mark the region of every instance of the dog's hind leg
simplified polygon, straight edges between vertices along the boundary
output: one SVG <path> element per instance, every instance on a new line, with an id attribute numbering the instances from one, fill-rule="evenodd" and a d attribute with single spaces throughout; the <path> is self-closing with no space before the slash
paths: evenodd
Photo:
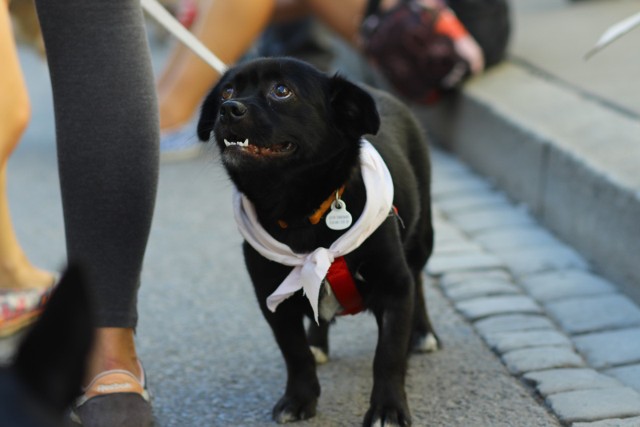
<path id="1" fill-rule="evenodd" d="M 423 288 L 423 273 L 419 271 L 414 273 L 415 291 L 412 331 L 410 343 L 410 351 L 418 353 L 423 353 L 434 352 L 441 348 L 441 344 L 431 324 L 426 305 Z"/>
<path id="2" fill-rule="evenodd" d="M 410 343 L 410 351 L 421 353 L 432 352 L 438 350 L 441 346 L 440 340 L 435 332 L 428 315 L 423 285 L 424 275 L 423 270 L 431 254 L 433 247 L 433 230 L 431 224 L 431 218 L 430 215 L 423 217 L 419 226 L 426 231 L 417 233 L 416 236 L 426 236 L 425 238 L 419 239 L 414 239 L 411 246 L 407 251 L 407 260 L 413 275 L 415 287 L 415 294 L 413 314 L 412 331 Z"/>
<path id="3" fill-rule="evenodd" d="M 328 334 L 330 323 L 324 320 L 320 319 L 319 324 L 317 324 L 312 320 L 307 330 L 307 336 L 310 348 L 318 365 L 328 362 L 329 358 L 329 343 Z"/>

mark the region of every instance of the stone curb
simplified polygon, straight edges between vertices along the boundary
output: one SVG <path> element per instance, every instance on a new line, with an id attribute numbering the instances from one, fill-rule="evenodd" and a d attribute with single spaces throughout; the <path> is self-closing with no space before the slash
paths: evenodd
<path id="1" fill-rule="evenodd" d="M 640 308 L 631 300 L 617 291 L 617 286 L 591 271 L 589 263 L 574 250 L 538 224 L 523 207 L 511 204 L 506 197 L 456 159 L 434 148 L 433 194 L 436 237 L 435 251 L 427 267 L 427 273 L 436 279 L 441 290 L 461 315 L 468 320 L 490 348 L 499 356 L 509 372 L 534 389 L 563 424 L 583 427 L 640 426 L 640 357 Z"/>
<path id="2" fill-rule="evenodd" d="M 435 142 L 453 152 L 473 168 L 488 177 L 515 200 L 526 203 L 535 217 L 586 256 L 598 270 L 603 272 L 631 297 L 640 303 L 640 271 L 637 267 L 637 256 L 640 252 L 640 230 L 637 226 L 640 215 L 640 177 L 637 173 L 637 166 L 640 162 L 640 121 L 584 96 L 574 89 L 528 69 L 523 65 L 507 61 L 469 82 L 461 93 L 444 99 L 435 106 L 427 108 L 415 107 L 416 111 Z M 516 267 L 526 265 L 520 257 L 512 260 Z M 442 208 L 448 208 L 454 200 L 443 201 Z M 482 227 L 482 222 L 463 226 Z M 500 203 L 495 198 L 484 203 Z M 453 218 L 467 213 L 457 211 Z M 456 203 L 469 203 L 465 198 Z M 565 262 L 576 262 L 564 257 Z M 474 184 L 478 190 L 483 184 Z"/>

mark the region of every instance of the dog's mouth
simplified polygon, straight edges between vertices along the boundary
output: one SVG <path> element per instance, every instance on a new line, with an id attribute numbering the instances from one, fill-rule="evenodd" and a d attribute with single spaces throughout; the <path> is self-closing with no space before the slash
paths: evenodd
<path id="1" fill-rule="evenodd" d="M 260 146 L 251 143 L 248 138 L 243 141 L 229 140 L 225 138 L 224 140 L 225 150 L 233 149 L 235 150 L 239 150 L 244 153 L 257 157 L 272 157 L 285 156 L 293 153 L 296 149 L 296 144 L 289 142 L 278 143 L 267 146 Z"/>

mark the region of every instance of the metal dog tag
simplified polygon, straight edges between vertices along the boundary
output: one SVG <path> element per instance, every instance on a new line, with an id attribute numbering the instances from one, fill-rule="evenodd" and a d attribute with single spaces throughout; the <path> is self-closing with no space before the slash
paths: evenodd
<path id="1" fill-rule="evenodd" d="M 338 198 L 331 204 L 331 212 L 328 213 L 325 220 L 327 227 L 333 230 L 343 230 L 349 227 L 352 223 L 352 217 L 350 213 L 346 210 L 346 206 L 345 202 Z"/>

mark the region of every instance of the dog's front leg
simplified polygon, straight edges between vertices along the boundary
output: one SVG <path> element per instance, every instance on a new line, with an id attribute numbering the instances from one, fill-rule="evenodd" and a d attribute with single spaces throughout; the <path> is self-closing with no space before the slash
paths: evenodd
<path id="1" fill-rule="evenodd" d="M 316 372 L 316 365 L 306 337 L 303 322 L 303 315 L 297 310 L 288 309 L 289 302 L 285 302 L 273 313 L 267 313 L 267 318 L 285 360 L 287 371 L 287 381 L 285 393 L 275 405 L 272 414 L 274 421 L 282 423 L 310 418 L 315 415 L 317 402 L 320 392 L 320 387 Z M 307 301 L 298 301 L 303 303 Z"/>
<path id="2" fill-rule="evenodd" d="M 405 391 L 405 380 L 411 327 L 413 290 L 411 274 L 396 274 L 393 278 L 387 275 L 373 277 L 387 277 L 393 283 L 391 291 L 382 293 L 376 296 L 373 309 L 379 328 L 378 339 L 373 368 L 374 382 L 370 402 L 370 407 L 365 417 L 363 425 L 367 427 L 372 426 L 411 426 L 411 418 Z M 379 286 L 388 287 L 390 282 Z"/>
<path id="3" fill-rule="evenodd" d="M 311 321 L 307 331 L 307 336 L 309 344 L 315 360 L 318 365 L 328 362 L 329 358 L 329 343 L 328 336 L 330 323 L 321 319 L 317 325 L 315 322 Z"/>
<path id="4" fill-rule="evenodd" d="M 310 418 L 315 415 L 317 402 L 320 392 L 319 382 L 316 373 L 316 365 L 307 340 L 303 320 L 309 302 L 299 294 L 292 296 L 280 304 L 274 312 L 269 311 L 266 302 L 267 298 L 288 275 L 292 268 L 267 260 L 245 242 L 243 248 L 246 262 L 254 287 L 262 313 L 269 324 L 286 363 L 287 371 L 287 383 L 285 393 L 275 405 L 272 413 L 273 419 L 277 422 L 282 423 Z"/>

